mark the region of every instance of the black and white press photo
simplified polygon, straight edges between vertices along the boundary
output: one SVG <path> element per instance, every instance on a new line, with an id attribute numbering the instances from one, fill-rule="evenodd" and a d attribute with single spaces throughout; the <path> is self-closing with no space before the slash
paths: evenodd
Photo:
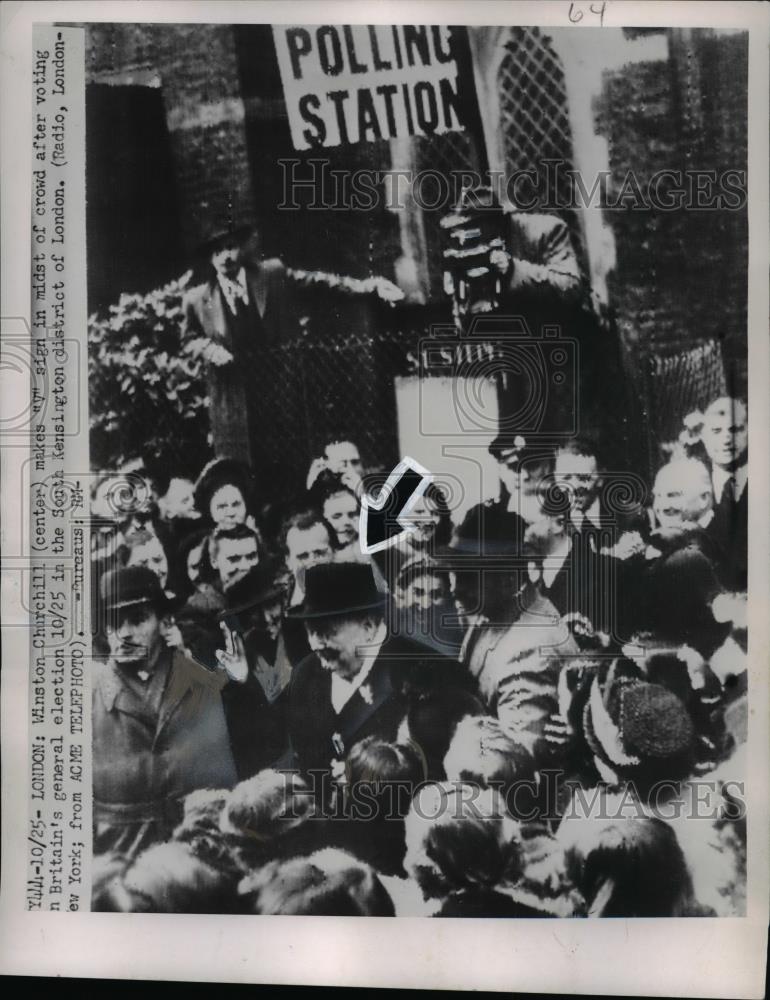
<path id="1" fill-rule="evenodd" d="M 689 994 L 688 969 L 673 970 L 677 935 L 692 933 L 713 995 L 729 995 L 719 941 L 736 969 L 766 931 L 767 487 L 767 45 L 753 5 L 657 5 L 659 23 L 624 3 L 499 4 L 229 5 L 160 4 L 152 21 L 131 5 L 62 5 L 33 28 L 31 52 L 31 305 L 10 341 L 31 388 L 28 411 L 7 433 L 30 449 L 19 469 L 28 555 L 11 558 L 26 600 L 23 817 L 26 845 L 15 853 L 27 915 L 76 910 L 107 942 L 124 927 L 156 957 L 118 974 L 170 977 L 168 955 L 189 956 L 179 978 L 528 990 Z M 540 979 L 525 958 L 542 937 L 554 959 Z M 754 964 L 734 983 L 737 996 L 755 996 Z M 202 929 L 217 937 L 208 969 Z M 292 963 L 315 934 L 317 950 Z"/>
<path id="2" fill-rule="evenodd" d="M 454 917 L 741 916 L 745 906 L 745 816 L 747 513 L 747 32 L 398 25 L 90 25 L 86 26 L 86 186 L 92 487 L 93 755 L 94 906 L 97 910 Z M 383 513 L 386 546 L 367 553 L 360 511 L 406 454 L 422 464 L 428 483 L 413 504 L 403 489 Z"/>

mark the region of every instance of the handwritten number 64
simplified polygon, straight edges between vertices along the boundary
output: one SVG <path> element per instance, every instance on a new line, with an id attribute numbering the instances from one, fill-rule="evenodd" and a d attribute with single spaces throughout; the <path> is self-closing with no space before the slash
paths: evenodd
<path id="1" fill-rule="evenodd" d="M 568 17 L 572 23 L 579 23 L 583 18 L 585 13 L 581 6 L 573 2 L 570 5 Z M 601 3 L 591 3 L 588 7 L 588 11 L 598 17 L 600 25 L 603 25 L 603 20 L 606 7 L 606 0 Z"/>

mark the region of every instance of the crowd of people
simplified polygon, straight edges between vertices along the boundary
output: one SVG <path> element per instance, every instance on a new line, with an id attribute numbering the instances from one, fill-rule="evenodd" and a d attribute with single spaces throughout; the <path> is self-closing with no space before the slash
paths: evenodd
<path id="1" fill-rule="evenodd" d="M 618 916 L 741 915 L 745 897 L 744 747 L 746 742 L 747 418 L 745 403 L 725 396 L 688 418 L 680 439 L 637 504 L 619 503 L 597 441 L 574 437 L 557 445 L 499 435 L 489 446 L 499 470 L 499 492 L 458 517 L 433 483 L 410 513 L 412 529 L 375 555 L 362 555 L 358 532 L 361 498 L 376 478 L 352 440 L 332 440 L 310 468 L 302 495 L 279 508 L 266 502 L 253 471 L 239 458 L 216 458 L 193 480 L 137 463 L 95 483 L 92 567 L 95 669 L 93 682 L 94 908 L 99 910 L 287 914 L 483 916 Z"/>

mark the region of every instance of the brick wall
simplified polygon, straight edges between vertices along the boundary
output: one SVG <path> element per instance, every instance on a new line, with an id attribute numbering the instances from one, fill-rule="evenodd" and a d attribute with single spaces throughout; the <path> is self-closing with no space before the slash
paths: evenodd
<path id="1" fill-rule="evenodd" d="M 291 265 L 363 276 L 376 272 L 393 278 L 392 265 L 401 248 L 395 214 L 334 211 L 289 213 L 275 211 L 281 180 L 278 156 L 292 155 L 269 26 L 190 25 L 98 24 L 88 26 L 88 81 L 156 88 L 162 97 L 173 169 L 182 265 L 206 228 L 232 211 L 235 219 L 264 220 L 266 252 L 282 254 Z M 617 265 L 608 285 L 623 341 L 632 353 L 644 346 L 670 352 L 709 337 L 719 337 L 739 383 L 745 378 L 746 268 L 747 223 L 746 212 L 620 211 L 607 212 L 617 243 Z M 603 92 L 596 106 L 597 128 L 608 140 L 610 165 L 616 187 L 632 169 L 642 189 L 657 169 L 746 169 L 746 35 L 716 35 L 710 31 L 670 32 L 668 62 L 635 63 L 605 74 Z M 330 151 L 334 168 L 387 167 L 390 161 L 387 143 Z M 121 145 L 120 129 L 98 141 Z"/>
<path id="2" fill-rule="evenodd" d="M 617 244 L 617 265 L 609 281 L 610 293 L 624 344 L 634 354 L 649 347 L 667 354 L 711 338 L 719 339 L 738 389 L 745 387 L 746 370 L 747 250 L 747 212 L 673 210 L 667 211 L 618 209 L 607 213 Z M 670 33 L 670 61 L 634 64 L 606 74 L 603 95 L 596 108 L 598 129 L 607 139 L 614 188 L 619 189 L 628 171 L 632 170 L 643 192 L 657 170 L 746 170 L 746 134 L 747 36 L 739 35 L 718 36 L 708 31 Z"/>
<path id="3" fill-rule="evenodd" d="M 226 218 L 230 209 L 238 220 L 255 221 L 255 207 L 245 129 L 245 116 L 233 30 L 229 25 L 210 25 L 204 33 L 196 25 L 88 24 L 87 82 L 157 86 L 161 87 L 176 177 L 180 227 L 184 246 L 190 250 L 199 243 L 207 228 Z"/>

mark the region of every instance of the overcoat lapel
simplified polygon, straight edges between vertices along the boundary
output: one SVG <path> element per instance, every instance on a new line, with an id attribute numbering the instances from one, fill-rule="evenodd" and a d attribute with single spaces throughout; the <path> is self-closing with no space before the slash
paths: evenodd
<path id="1" fill-rule="evenodd" d="M 354 741 L 355 736 L 365 724 L 393 695 L 390 673 L 387 663 L 376 660 L 368 679 L 362 686 L 371 690 L 371 702 L 364 699 L 360 693 L 361 688 L 357 689 L 343 708 L 338 717 L 338 730 L 347 751 Z"/>
<path id="2" fill-rule="evenodd" d="M 257 268 L 246 272 L 247 278 L 247 284 L 250 290 L 250 296 L 256 304 L 260 318 L 264 318 L 267 306 L 268 290 L 268 284 L 263 268 Z"/>
<path id="3" fill-rule="evenodd" d="M 197 713 L 202 711 L 212 694 L 220 694 L 228 679 L 223 670 L 211 671 L 175 651 L 168 682 L 161 706 L 157 735 L 161 734 L 176 714 L 184 707 L 184 712 Z"/>

